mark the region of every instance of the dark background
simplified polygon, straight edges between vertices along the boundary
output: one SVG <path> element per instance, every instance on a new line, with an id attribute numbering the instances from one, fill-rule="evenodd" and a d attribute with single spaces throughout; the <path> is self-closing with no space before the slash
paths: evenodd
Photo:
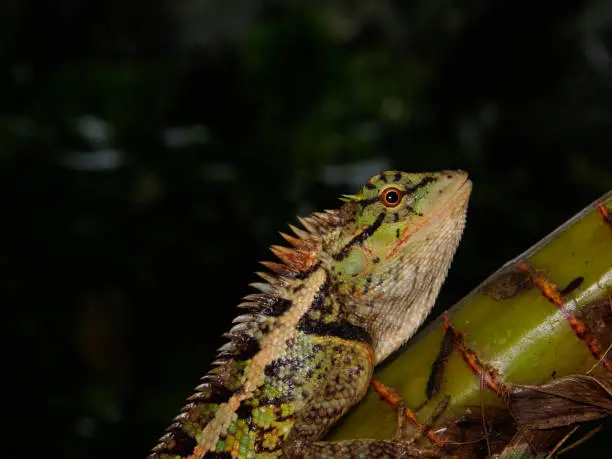
<path id="1" fill-rule="evenodd" d="M 0 7 L 0 303 L 4 311 L 3 407 L 4 427 L 2 457 L 15 458 L 44 456 L 74 458 L 144 457 L 207 368 L 241 297 L 249 292 L 258 260 L 272 258 L 266 246 L 282 241 L 276 232 L 299 215 L 339 205 L 339 193 L 353 193 L 368 176 L 387 168 L 415 171 L 463 168 L 475 181 L 466 234 L 438 304 L 438 311 L 450 306 L 493 271 L 612 187 L 612 5 L 608 1 L 518 0 L 323 1 L 187 0 L 161 1 L 4 1 Z M 582 458 L 606 450 L 604 434 L 581 448 Z"/>

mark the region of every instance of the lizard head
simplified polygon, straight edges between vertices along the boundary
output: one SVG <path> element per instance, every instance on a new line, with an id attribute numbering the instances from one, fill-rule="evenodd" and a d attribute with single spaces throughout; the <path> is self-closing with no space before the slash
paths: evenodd
<path id="1" fill-rule="evenodd" d="M 351 315 L 372 337 L 376 361 L 381 361 L 413 334 L 429 312 L 444 280 L 464 228 L 466 209 L 472 185 L 464 171 L 447 171 L 432 173 L 410 173 L 388 171 L 372 177 L 357 194 L 343 197 L 346 202 L 341 211 L 345 223 L 324 249 L 328 256 L 328 268 L 334 290 Z"/>

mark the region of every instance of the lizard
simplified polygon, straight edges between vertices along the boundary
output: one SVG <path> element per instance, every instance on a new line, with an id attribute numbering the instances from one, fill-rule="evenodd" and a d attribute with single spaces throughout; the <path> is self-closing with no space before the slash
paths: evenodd
<path id="1" fill-rule="evenodd" d="M 281 234 L 289 246 L 272 246 L 271 251 L 281 262 L 261 262 L 268 270 L 258 274 L 264 281 L 251 284 L 258 292 L 247 295 L 239 306 L 247 312 L 237 316 L 212 367 L 147 458 L 164 459 L 310 457 L 399 457 L 412 455 L 408 443 L 397 439 L 383 440 L 363 439 L 328 442 L 321 440 L 331 426 L 366 394 L 375 367 L 412 336 L 430 311 L 446 276 L 463 232 L 467 207 L 472 185 L 465 172 L 459 170 L 428 173 L 383 172 L 371 178 L 356 195 L 342 195 L 343 205 L 337 209 L 314 213 L 299 220 L 303 228 L 289 225 L 295 235 Z"/>

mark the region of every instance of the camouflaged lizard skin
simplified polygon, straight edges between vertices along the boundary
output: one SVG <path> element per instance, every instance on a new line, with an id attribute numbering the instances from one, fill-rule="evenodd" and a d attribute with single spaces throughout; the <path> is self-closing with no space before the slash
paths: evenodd
<path id="1" fill-rule="evenodd" d="M 392 171 L 382 173 L 370 179 L 358 194 L 344 197 L 345 204 L 338 210 L 322 212 L 300 220 L 305 229 L 292 228 L 297 237 L 283 235 L 292 248 L 273 246 L 272 250 L 282 263 L 263 262 L 272 273 L 258 273 L 264 282 L 251 284 L 261 292 L 247 296 L 240 306 L 248 311 L 234 320 L 235 325 L 226 336 L 230 341 L 219 349 L 218 359 L 151 453 L 148 459 L 171 459 L 213 457 L 236 458 L 308 457 L 431 457 L 398 441 L 358 440 L 331 443 L 320 441 L 332 425 L 365 395 L 375 366 L 410 337 L 429 311 L 445 277 L 462 232 L 471 185 L 463 171 L 414 174 Z"/>

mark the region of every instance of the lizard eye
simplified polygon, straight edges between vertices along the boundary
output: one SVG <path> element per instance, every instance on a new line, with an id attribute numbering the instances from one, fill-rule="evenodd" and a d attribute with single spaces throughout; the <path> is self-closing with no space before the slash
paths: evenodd
<path id="1" fill-rule="evenodd" d="M 381 192 L 380 199 L 385 206 L 391 208 L 398 206 L 400 202 L 403 195 L 403 191 L 402 191 L 397 188 L 393 187 L 389 187 Z"/>

